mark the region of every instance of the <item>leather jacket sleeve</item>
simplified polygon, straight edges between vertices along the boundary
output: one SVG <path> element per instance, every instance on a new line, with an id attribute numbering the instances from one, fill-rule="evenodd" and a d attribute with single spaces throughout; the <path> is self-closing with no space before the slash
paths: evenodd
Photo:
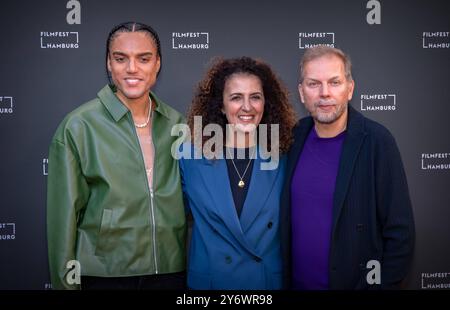
<path id="1" fill-rule="evenodd" d="M 77 220 L 86 204 L 89 196 L 89 188 L 86 181 L 81 172 L 79 160 L 67 141 L 64 142 L 54 139 L 50 147 L 49 158 L 47 196 L 47 231 L 49 263 L 52 285 L 53 289 L 79 289 L 80 285 L 74 284 L 70 285 L 66 278 L 71 270 L 67 266 L 68 261 L 75 259 L 76 240 L 77 232 Z"/>

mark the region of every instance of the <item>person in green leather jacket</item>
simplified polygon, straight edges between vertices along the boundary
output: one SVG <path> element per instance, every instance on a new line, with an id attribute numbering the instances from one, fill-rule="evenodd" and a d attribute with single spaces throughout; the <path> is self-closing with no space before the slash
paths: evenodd
<path id="1" fill-rule="evenodd" d="M 128 22 L 114 27 L 107 38 L 106 65 L 113 82 L 99 91 L 96 98 L 84 104 L 66 116 L 56 131 L 50 146 L 47 205 L 47 225 L 49 260 L 52 285 L 55 289 L 183 289 L 185 285 L 185 244 L 187 230 L 178 163 L 171 155 L 170 148 L 176 137 L 172 137 L 170 132 L 173 125 L 184 122 L 183 116 L 161 101 L 150 90 L 155 83 L 161 67 L 161 50 L 158 35 L 151 27 L 140 23 Z"/>

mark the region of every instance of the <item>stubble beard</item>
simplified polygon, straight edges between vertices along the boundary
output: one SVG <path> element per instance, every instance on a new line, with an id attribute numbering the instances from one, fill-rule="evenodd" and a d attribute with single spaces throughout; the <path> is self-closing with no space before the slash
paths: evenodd
<path id="1" fill-rule="evenodd" d="M 347 107 L 348 103 L 343 104 L 335 106 L 335 110 L 331 112 L 325 113 L 327 112 L 320 112 L 319 109 L 319 105 L 329 104 L 335 104 L 335 100 L 328 101 L 324 100 L 320 100 L 319 102 L 314 103 L 315 112 L 313 116 L 314 119 L 318 122 L 324 124 L 330 124 L 336 121 L 344 112 Z"/>

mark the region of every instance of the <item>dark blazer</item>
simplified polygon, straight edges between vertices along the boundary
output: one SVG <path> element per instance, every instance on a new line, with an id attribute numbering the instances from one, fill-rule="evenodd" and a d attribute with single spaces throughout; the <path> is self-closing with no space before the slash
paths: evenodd
<path id="1" fill-rule="evenodd" d="M 337 175 L 332 214 L 332 232 L 329 256 L 329 288 L 351 290 L 355 289 L 390 288 L 396 287 L 407 274 L 413 251 L 415 233 L 413 215 L 406 178 L 400 154 L 393 136 L 385 127 L 365 117 L 349 105 L 347 132 L 343 147 Z M 288 157 L 286 180 L 284 184 L 280 214 L 283 262 L 284 266 L 284 284 L 289 288 L 291 277 L 291 251 L 290 190 L 293 173 L 307 137 L 314 123 L 310 116 L 300 120 L 294 130 L 294 143 Z M 381 264 L 381 285 L 368 284 L 366 279 L 367 273 L 372 271 L 365 266 L 369 260 L 378 260 Z"/>

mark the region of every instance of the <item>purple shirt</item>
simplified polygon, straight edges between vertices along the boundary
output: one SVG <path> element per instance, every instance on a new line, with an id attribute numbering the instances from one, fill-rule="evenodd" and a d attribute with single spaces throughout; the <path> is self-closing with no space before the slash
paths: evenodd
<path id="1" fill-rule="evenodd" d="M 332 138 L 319 138 L 313 126 L 308 136 L 296 166 L 291 185 L 291 206 L 292 242 L 292 277 L 294 289 L 307 290 L 323 290 L 329 288 L 329 255 L 331 235 L 333 199 L 342 145 L 345 138 L 345 131 Z"/>

